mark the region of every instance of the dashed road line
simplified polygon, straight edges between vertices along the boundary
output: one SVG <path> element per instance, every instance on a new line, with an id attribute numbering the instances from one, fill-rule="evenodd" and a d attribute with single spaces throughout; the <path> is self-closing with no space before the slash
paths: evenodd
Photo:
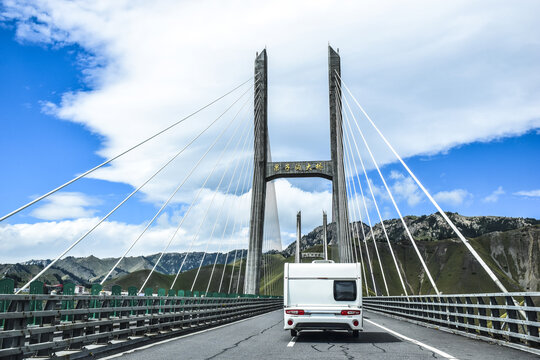
<path id="1" fill-rule="evenodd" d="M 296 335 L 295 337 L 293 337 L 289 343 L 288 342 L 287 347 L 292 347 L 294 346 L 297 339 Z"/>

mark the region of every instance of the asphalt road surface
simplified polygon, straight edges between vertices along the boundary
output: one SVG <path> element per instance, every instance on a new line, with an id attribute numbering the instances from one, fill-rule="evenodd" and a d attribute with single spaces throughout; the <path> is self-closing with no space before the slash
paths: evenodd
<path id="1" fill-rule="evenodd" d="M 160 359 L 285 359 L 342 359 L 346 360 L 359 359 L 507 359 L 515 360 L 528 359 L 540 359 L 536 355 L 502 346 L 468 338 L 404 322 L 373 313 L 366 313 L 363 331 L 357 339 L 345 332 L 302 332 L 298 337 L 292 338 L 289 331 L 283 331 L 283 312 L 279 310 L 241 321 L 163 341 L 106 358 L 155 360 Z"/>

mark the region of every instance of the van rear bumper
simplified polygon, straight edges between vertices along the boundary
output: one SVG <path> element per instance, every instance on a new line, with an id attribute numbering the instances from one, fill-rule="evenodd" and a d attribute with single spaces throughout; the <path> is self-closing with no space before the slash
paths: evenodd
<path id="1" fill-rule="evenodd" d="M 357 328 L 353 328 L 350 324 L 344 323 L 324 323 L 300 322 L 295 325 L 295 330 L 358 330 Z"/>
<path id="2" fill-rule="evenodd" d="M 284 314 L 284 330 L 345 330 L 363 330 L 363 319 L 362 315 L 350 316 L 343 316 L 339 315 L 333 316 L 326 316 L 306 315 L 300 316 Z M 357 320 L 358 326 L 353 325 L 355 320 Z M 289 322 L 293 322 L 290 325 Z"/>

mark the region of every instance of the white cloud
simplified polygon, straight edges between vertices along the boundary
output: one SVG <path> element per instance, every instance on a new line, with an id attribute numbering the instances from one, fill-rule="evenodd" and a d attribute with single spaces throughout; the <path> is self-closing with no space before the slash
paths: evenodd
<path id="1" fill-rule="evenodd" d="M 536 190 L 527 190 L 519 191 L 513 194 L 515 195 L 529 197 L 540 197 L 540 189 Z"/>
<path id="2" fill-rule="evenodd" d="M 442 191 L 435 194 L 433 196 L 436 201 L 445 204 L 455 206 L 461 205 L 468 199 L 473 196 L 467 191 L 463 189 L 456 189 L 449 191 Z"/>
<path id="3" fill-rule="evenodd" d="M 482 201 L 485 202 L 493 203 L 497 202 L 500 196 L 504 194 L 505 194 L 505 192 L 502 187 L 503 186 L 500 186 L 489 195 L 485 197 Z"/>
<path id="4" fill-rule="evenodd" d="M 314 228 L 322 225 L 322 211 L 325 210 L 328 214 L 328 221 L 330 222 L 332 218 L 331 213 L 332 213 L 331 192 L 327 191 L 318 191 L 308 192 L 296 187 L 292 186 L 290 182 L 284 179 L 280 179 L 275 181 L 277 204 L 281 229 L 285 231 L 282 235 L 283 245 L 285 247 L 296 238 L 296 217 L 297 211 L 302 211 L 302 233 L 306 234 Z"/>
<path id="5" fill-rule="evenodd" d="M 98 211 L 89 207 L 98 205 L 102 202 L 99 199 L 93 198 L 78 192 L 59 192 L 45 199 L 44 204 L 33 210 L 30 214 L 34 217 L 43 220 L 57 220 L 83 218 L 92 216 Z"/>
<path id="6" fill-rule="evenodd" d="M 392 171 L 390 175 L 391 179 L 396 180 L 391 186 L 393 194 L 397 199 L 405 199 L 409 206 L 414 206 L 420 203 L 423 199 L 420 190 L 412 178 L 404 176 L 403 174 L 396 171 Z"/>

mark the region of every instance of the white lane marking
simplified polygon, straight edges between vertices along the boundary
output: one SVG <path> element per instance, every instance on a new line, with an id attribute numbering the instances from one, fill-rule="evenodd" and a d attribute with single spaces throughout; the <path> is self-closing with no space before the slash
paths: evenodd
<path id="1" fill-rule="evenodd" d="M 294 346 L 297 339 L 296 335 L 295 338 L 294 336 L 288 344 L 287 347 L 292 347 Z"/>
<path id="2" fill-rule="evenodd" d="M 385 327 L 374 322 L 364 318 L 364 322 L 365 321 L 382 329 L 385 331 L 405 340 L 427 349 L 447 359 L 454 360 L 458 360 L 457 358 L 449 354 L 435 348 L 426 344 L 403 335 Z"/>
<path id="3" fill-rule="evenodd" d="M 124 355 L 132 353 L 139 350 L 143 350 L 148 348 L 166 343 L 184 338 L 214 330 L 242 322 L 253 319 L 255 319 L 261 316 L 269 314 L 270 313 L 266 313 L 255 316 L 243 319 L 233 322 L 211 328 L 203 330 L 172 338 L 150 344 L 133 349 L 106 357 L 100 359 L 104 360 L 116 358 Z"/>

